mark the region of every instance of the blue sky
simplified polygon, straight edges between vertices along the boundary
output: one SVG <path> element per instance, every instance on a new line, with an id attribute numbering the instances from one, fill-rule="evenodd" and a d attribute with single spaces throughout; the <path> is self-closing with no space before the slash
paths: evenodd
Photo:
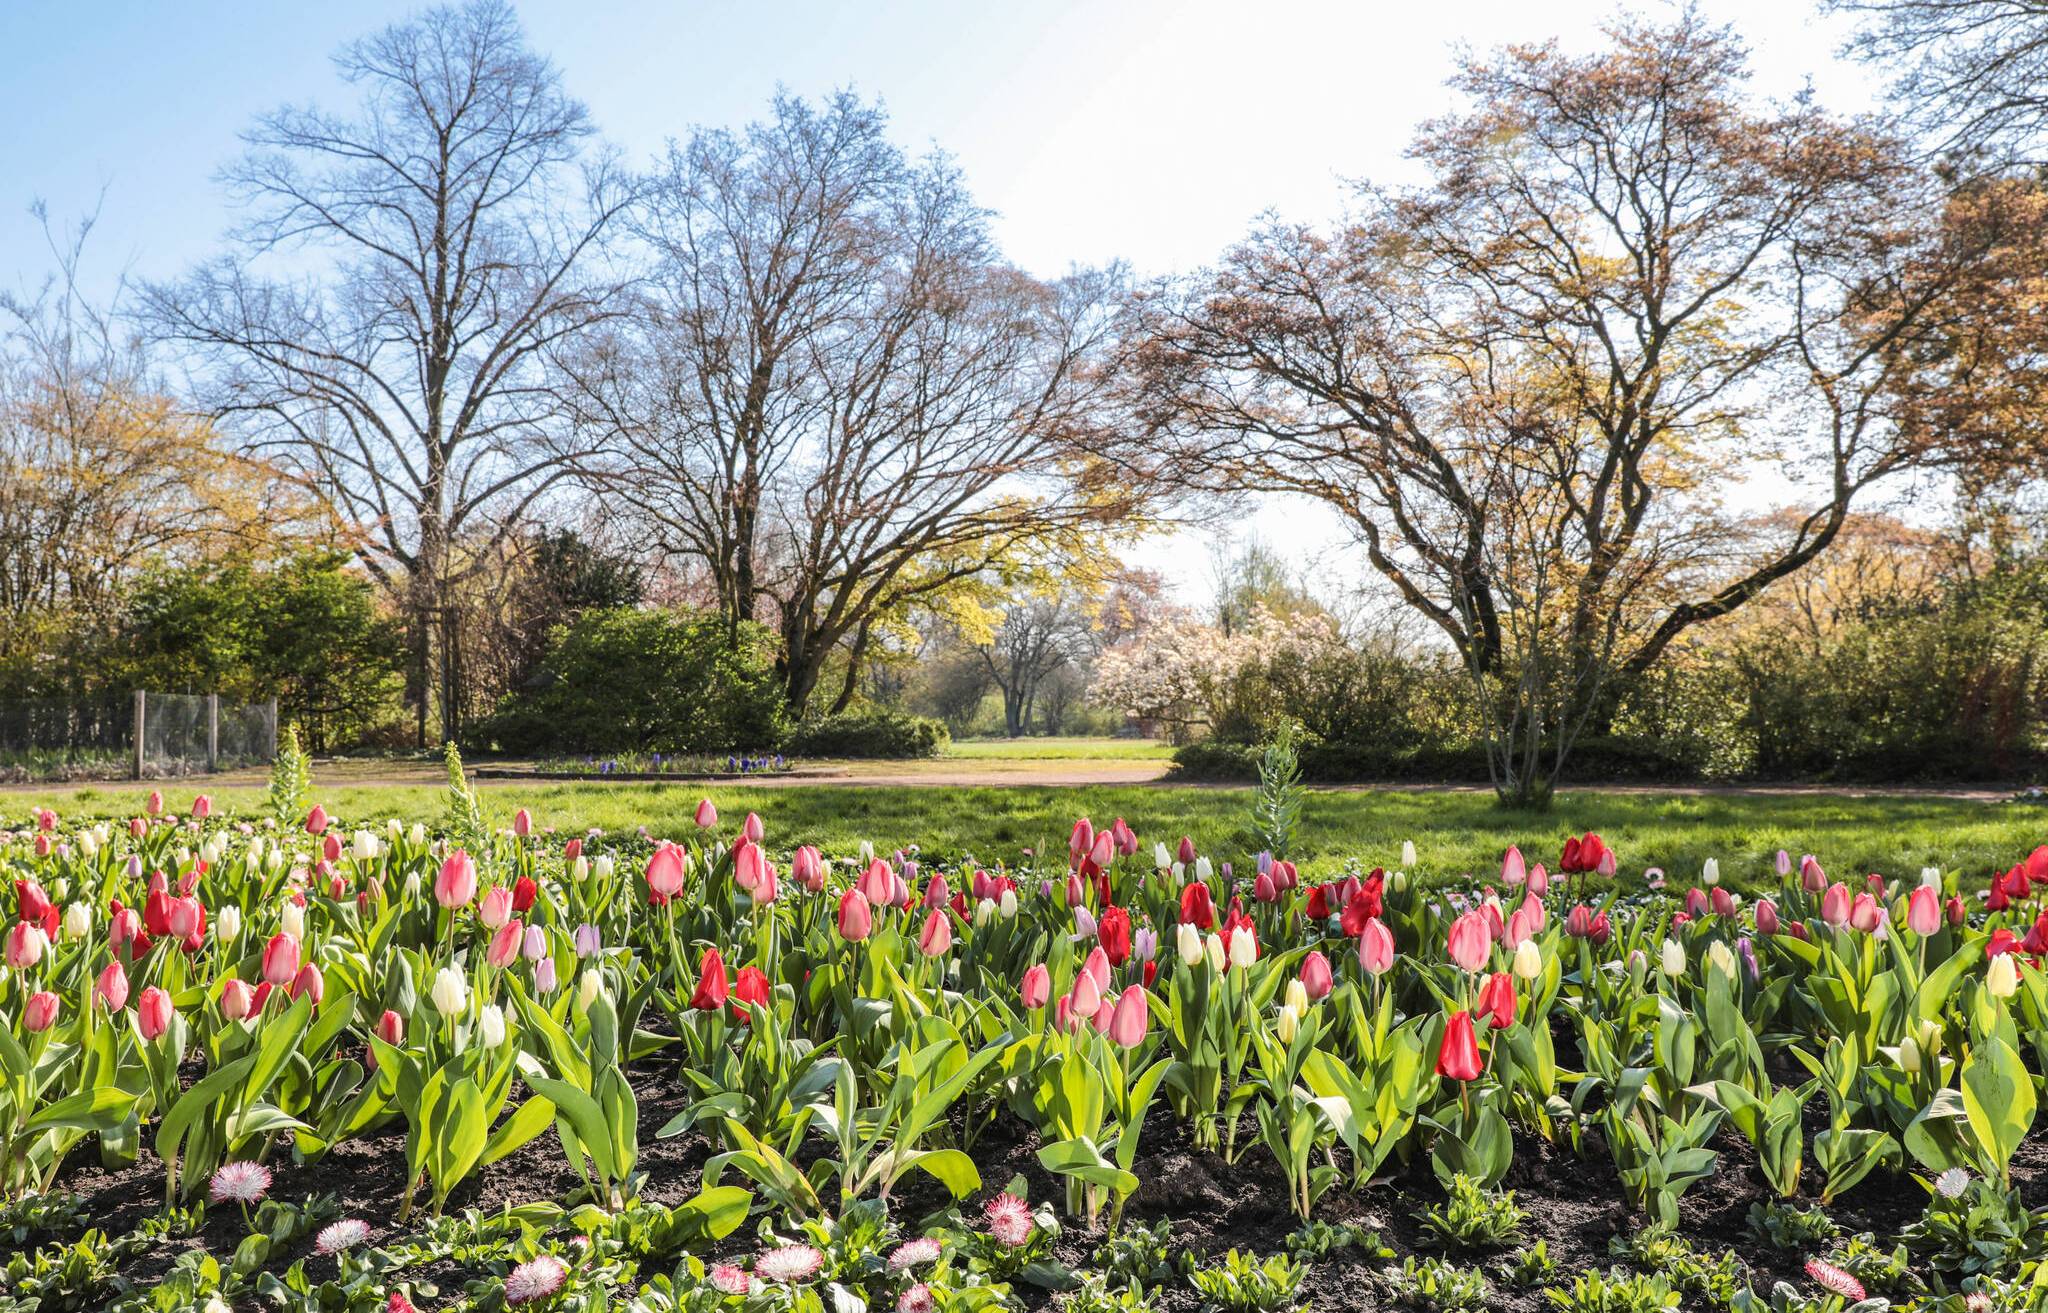
<path id="1" fill-rule="evenodd" d="M 1325 218 L 1341 208 L 1345 177 L 1400 178 L 1413 125 L 1447 107 L 1451 47 L 1554 37 L 1585 47 L 1615 7 L 1605 1 L 1409 3 L 1015 0 L 1011 3 L 629 3 L 527 0 L 517 6 L 534 45 L 554 59 L 605 135 L 641 161 L 696 124 L 736 125 L 759 114 L 778 84 L 808 96 L 846 85 L 884 101 L 905 145 L 939 144 L 958 158 L 1012 259 L 1041 274 L 1122 257 L 1146 274 L 1199 267 L 1268 206 L 1294 217 Z M 169 276 L 210 252 L 232 215 L 212 177 L 253 115 L 284 102 L 346 103 L 327 57 L 338 44 L 418 8 L 396 0 L 263 4 L 250 0 L 85 0 L 72 4 L 21 2 L 0 9 L 0 121 L 10 126 L 0 157 L 0 284 L 33 284 L 49 265 L 29 204 L 41 198 L 60 223 L 90 211 L 105 192 L 88 268 L 99 279 Z M 1827 105 L 1854 110 L 1872 103 L 1869 74 L 1834 58 L 1843 29 L 1803 0 L 1705 0 L 1708 15 L 1732 23 L 1751 41 L 1760 89 L 1788 95 L 1810 80 Z M 1294 516 L 1287 551 L 1306 560 L 1332 536 L 1327 519 Z M 1160 544 L 1162 563 L 1188 554 Z"/>

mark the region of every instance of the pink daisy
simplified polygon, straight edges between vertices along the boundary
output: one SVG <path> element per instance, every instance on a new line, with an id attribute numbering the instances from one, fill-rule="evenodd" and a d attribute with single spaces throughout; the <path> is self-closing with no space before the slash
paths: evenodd
<path id="1" fill-rule="evenodd" d="M 264 1198 L 272 1182 L 272 1173 L 265 1165 L 249 1161 L 238 1161 L 224 1164 L 213 1173 L 210 1183 L 212 1200 L 217 1203 L 237 1203 L 245 1206 L 259 1202 Z"/>
<path id="2" fill-rule="evenodd" d="M 899 1298 L 897 1305 L 897 1313 L 933 1313 L 937 1304 L 933 1294 L 927 1283 L 919 1282 L 906 1289 Z"/>
<path id="3" fill-rule="evenodd" d="M 1833 1293 L 1851 1301 L 1862 1301 L 1866 1296 L 1865 1288 L 1859 1280 L 1842 1268 L 1816 1257 L 1807 1260 L 1804 1266 L 1807 1275 L 1818 1284 Z"/>
<path id="4" fill-rule="evenodd" d="M 784 1284 L 794 1284 L 807 1280 L 822 1267 L 823 1255 L 817 1248 L 808 1245 L 790 1244 L 765 1252 L 755 1260 L 754 1274 L 763 1279 Z"/>
<path id="5" fill-rule="evenodd" d="M 327 1225 L 317 1234 L 315 1247 L 318 1254 L 330 1256 L 365 1242 L 370 1234 L 368 1224 L 359 1219 L 346 1218 Z"/>
<path id="6" fill-rule="evenodd" d="M 942 1256 L 943 1249 L 940 1241 L 932 1237 L 924 1237 L 906 1242 L 895 1249 L 886 1262 L 891 1271 L 902 1271 L 912 1267 L 935 1262 Z"/>
<path id="7" fill-rule="evenodd" d="M 746 1295 L 750 1289 L 751 1279 L 743 1269 L 731 1263 L 712 1265 L 707 1276 L 713 1287 L 726 1295 Z"/>
<path id="8" fill-rule="evenodd" d="M 566 1281 L 567 1268 L 559 1258 L 550 1254 L 544 1254 L 517 1266 L 505 1279 L 506 1303 L 516 1305 L 537 1301 L 555 1294 Z"/>
<path id="9" fill-rule="evenodd" d="M 1035 1226 L 1027 1204 L 1015 1195 L 1005 1192 L 989 1200 L 985 1206 L 984 1215 L 989 1234 L 1004 1246 L 1013 1248 L 1023 1245 L 1030 1237 Z"/>

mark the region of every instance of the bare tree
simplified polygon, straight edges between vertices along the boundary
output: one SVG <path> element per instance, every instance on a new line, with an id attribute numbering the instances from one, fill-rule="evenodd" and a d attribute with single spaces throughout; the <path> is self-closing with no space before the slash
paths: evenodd
<path id="1" fill-rule="evenodd" d="M 442 735 L 456 738 L 462 701 L 455 596 L 471 561 L 491 561 L 522 517 L 569 475 L 575 461 L 545 369 L 547 353 L 621 311 L 623 284 L 600 269 L 602 242 L 630 196 L 606 158 L 583 161 L 592 130 L 583 105 L 565 95 L 555 68 L 528 49 L 511 8 L 500 0 L 473 0 L 458 8 L 437 8 L 346 46 L 335 58 L 342 77 L 363 91 L 352 115 L 291 106 L 263 116 L 245 136 L 249 153 L 224 176 L 250 215 L 233 235 L 238 250 L 145 295 L 153 332 L 195 353 L 203 398 L 253 449 L 272 454 L 321 490 L 364 531 L 363 562 L 407 616 L 418 737 L 426 742 L 436 654 Z"/>
<path id="2" fill-rule="evenodd" d="M 1087 649 L 1089 599 L 1067 588 L 1045 594 L 1018 598 L 1005 609 L 1002 622 L 985 642 L 974 645 L 988 675 L 1003 696 L 1006 735 L 1014 738 L 1029 732 L 1041 691 L 1056 674 L 1073 666 Z"/>
<path id="3" fill-rule="evenodd" d="M 799 714 L 808 707 L 833 649 L 845 646 L 847 675 L 833 705 L 849 699 L 875 624 L 1000 563 L 1117 517 L 1129 497 L 1092 459 L 1091 403 L 1102 383 L 1092 364 L 1111 332 L 1114 275 L 1084 272 L 1047 284 L 1003 263 L 956 169 L 938 155 L 914 162 L 887 141 L 882 111 L 843 93 L 818 106 L 779 96 L 771 118 L 737 133 L 704 130 L 673 146 L 639 219 L 660 260 L 633 331 L 568 361 L 581 380 L 586 426 L 605 449 L 593 472 L 643 506 L 661 549 L 699 564 L 731 620 L 761 619 L 778 629 L 787 702 Z"/>
<path id="4" fill-rule="evenodd" d="M 1865 21 L 1850 44 L 1851 54 L 1898 71 L 1896 92 L 1919 127 L 1939 146 L 1960 156 L 1980 158 L 1994 164 L 2041 163 L 2048 148 L 2048 4 L 2038 0 L 1828 0 L 1827 9 L 1855 14 Z"/>
<path id="5" fill-rule="evenodd" d="M 1299 492 L 1344 513 L 1376 571 L 1457 650 L 1486 717 L 1495 787 L 1508 800 L 1546 801 L 1577 736 L 1610 717 L 1618 688 L 1656 662 L 1679 634 L 1729 612 L 1814 559 L 1838 534 L 1856 497 L 1881 479 L 1958 455 L 1939 427 L 1900 417 L 1899 385 L 1944 335 L 1942 300 L 1980 259 L 1981 246 L 1939 222 L 1945 198 L 1896 140 L 1807 104 L 1755 106 L 1743 96 L 1745 54 L 1734 38 L 1688 12 L 1667 28 L 1620 25 L 1606 50 L 1579 58 L 1544 44 L 1466 60 L 1454 82 L 1471 108 L 1425 127 L 1412 149 L 1433 180 L 1414 192 L 1362 187 L 1356 219 L 1332 234 L 1270 221 L 1205 280 L 1166 289 L 1137 306 L 1133 372 L 1161 474 L 1216 489 Z M 1806 498 L 1774 537 L 1737 533 L 1721 497 L 1732 481 L 1773 470 L 1786 496 Z"/>

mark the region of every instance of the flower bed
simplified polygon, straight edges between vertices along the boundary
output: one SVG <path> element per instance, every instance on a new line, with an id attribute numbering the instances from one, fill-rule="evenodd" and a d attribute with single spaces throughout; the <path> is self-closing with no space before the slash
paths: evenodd
<path id="1" fill-rule="evenodd" d="M 1078 821 L 1067 852 L 1042 868 L 932 869 L 911 853 L 825 853 L 700 805 L 689 839 L 546 834 L 523 811 L 498 830 L 456 774 L 442 827 L 341 823 L 280 784 L 270 817 L 219 817 L 209 804 L 87 824 L 44 812 L 0 846 L 13 894 L 0 990 L 0 1223 L 16 1250 L 0 1269 L 0 1308 L 859 1310 L 1377 1308 L 1620 1310 L 2036 1307 L 2048 1221 L 2032 1210 L 2048 1157 L 2032 1133 L 2048 1030 L 2046 846 L 1965 898 L 1957 871 L 1836 881 L 1816 859 L 1780 855 L 1773 894 L 1745 903 L 1707 866 L 1696 885 L 1616 891 L 1617 855 L 1593 833 L 1566 843 L 1553 872 L 1511 848 L 1486 888 L 1434 884 L 1415 853 L 1312 886 L 1272 855 L 1212 854 Z"/>

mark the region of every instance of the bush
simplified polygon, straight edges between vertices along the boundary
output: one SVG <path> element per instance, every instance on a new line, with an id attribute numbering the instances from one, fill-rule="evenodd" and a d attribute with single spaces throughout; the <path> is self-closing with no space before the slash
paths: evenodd
<path id="1" fill-rule="evenodd" d="M 774 669 L 775 638 L 759 624 L 742 624 L 735 644 L 722 617 L 706 611 L 615 608 L 591 610 L 553 632 L 533 686 L 513 693 L 477 731 L 477 739 L 513 753 L 652 751 L 691 753 L 757 750 L 777 745 L 784 731 L 781 691 Z"/>
<path id="2" fill-rule="evenodd" d="M 884 709 L 849 711 L 798 724 L 788 739 L 787 751 L 792 756 L 830 758 L 925 758 L 937 756 L 951 739 L 945 725 L 937 720 Z"/>

